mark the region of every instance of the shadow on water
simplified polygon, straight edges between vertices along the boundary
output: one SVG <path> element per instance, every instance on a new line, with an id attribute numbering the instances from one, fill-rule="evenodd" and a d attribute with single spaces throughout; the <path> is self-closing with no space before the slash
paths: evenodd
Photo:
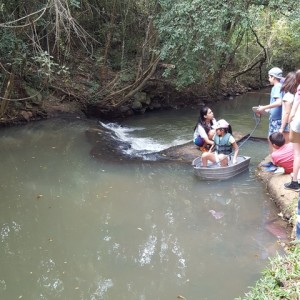
<path id="1" fill-rule="evenodd" d="M 248 141 L 243 151 L 252 155 L 250 170 L 231 180 L 214 182 L 200 181 L 193 173 L 192 165 L 173 162 L 156 162 L 128 160 L 122 151 L 118 150 L 118 139 L 112 148 L 99 145 L 101 155 L 97 158 L 90 154 L 92 146 L 87 139 L 86 132 L 90 127 L 98 128 L 95 121 L 48 120 L 26 126 L 1 130 L 0 151 L 2 158 L 0 187 L 1 191 L 0 212 L 0 299 L 176 299 L 180 294 L 187 299 L 232 299 L 241 295 L 260 277 L 260 272 L 268 263 L 268 257 L 281 250 L 278 240 L 285 241 L 276 235 L 284 234 L 272 225 L 279 222 L 276 209 L 267 196 L 264 188 L 254 175 L 255 166 L 267 152 L 267 143 Z M 147 128 L 129 132 L 129 136 L 139 145 L 140 141 L 135 135 L 162 147 L 189 140 L 195 111 L 165 112 L 129 120 L 121 125 L 130 128 Z M 118 153 L 111 153 L 114 148 Z"/>

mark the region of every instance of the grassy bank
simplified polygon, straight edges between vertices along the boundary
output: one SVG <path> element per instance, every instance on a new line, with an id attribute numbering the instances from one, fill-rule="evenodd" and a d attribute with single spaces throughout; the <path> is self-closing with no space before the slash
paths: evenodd
<path id="1" fill-rule="evenodd" d="M 262 272 L 262 277 L 256 282 L 255 286 L 249 288 L 249 292 L 242 297 L 234 299 L 237 300 L 275 300 L 279 299 L 292 300 L 300 300 L 300 241 L 294 240 L 290 244 L 286 249 L 286 254 L 281 256 L 278 254 L 270 260 L 269 267 Z M 277 206 L 281 214 L 287 222 L 293 226 L 292 234 L 291 238 L 294 239 L 295 230 L 294 226 L 296 225 L 297 213 L 298 193 L 284 189 L 284 183 L 290 181 L 290 174 L 277 175 L 268 172 L 264 172 L 262 168 L 258 165 L 257 173 L 258 177 L 266 184 L 266 190 Z M 263 162 L 271 160 L 267 156 Z"/>
<path id="2" fill-rule="evenodd" d="M 241 298 L 237 298 L 236 300 L 264 300 L 286 299 L 293 300 L 300 299 L 300 244 L 299 243 L 292 245 L 286 256 L 280 256 L 278 255 L 274 258 L 270 260 L 270 264 L 269 268 L 263 271 L 263 275 L 261 279 L 257 282 L 255 286 L 251 288 L 249 292 L 245 294 L 245 296 Z"/>

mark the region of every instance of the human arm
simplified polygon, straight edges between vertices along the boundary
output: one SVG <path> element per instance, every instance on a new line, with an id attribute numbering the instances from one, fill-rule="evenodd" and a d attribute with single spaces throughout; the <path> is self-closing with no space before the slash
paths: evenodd
<path id="1" fill-rule="evenodd" d="M 236 164 L 237 160 L 238 152 L 239 152 L 239 148 L 236 142 L 236 141 L 232 135 L 231 135 L 229 139 L 229 142 L 234 150 L 233 160 L 233 164 Z"/>
<path id="2" fill-rule="evenodd" d="M 273 85 L 270 96 L 270 101 L 268 105 L 259 106 L 257 112 L 261 114 L 262 113 L 267 110 L 272 110 L 282 105 L 282 102 L 283 94 L 281 91 L 281 89 L 282 85 L 278 83 Z"/>
<path id="3" fill-rule="evenodd" d="M 286 126 L 289 122 L 289 117 L 291 112 L 292 106 L 292 102 L 287 101 L 283 101 L 283 105 L 284 107 L 283 112 L 284 112 L 282 116 L 282 123 L 280 128 L 279 131 L 280 132 L 282 133 L 284 130 Z"/>
<path id="4" fill-rule="evenodd" d="M 237 162 L 237 158 L 239 150 L 239 146 L 237 145 L 236 140 L 233 144 L 232 142 L 232 146 L 234 150 L 233 163 L 234 164 L 238 163 Z"/>
<path id="5" fill-rule="evenodd" d="M 276 151 L 277 149 L 273 147 L 273 151 L 271 155 L 271 161 L 272 161 L 274 165 L 278 166 L 278 160 Z"/>
<path id="6" fill-rule="evenodd" d="M 259 106 L 256 112 L 261 114 L 262 113 L 267 110 L 277 107 L 282 105 L 282 99 L 280 98 L 276 98 L 276 100 L 272 103 L 267 105 L 261 106 Z"/>
<path id="7" fill-rule="evenodd" d="M 289 117 L 289 122 L 290 124 L 293 119 L 296 113 L 299 106 L 300 101 L 300 97 L 295 96 L 295 97 L 291 110 Z"/>
<path id="8" fill-rule="evenodd" d="M 210 145 L 214 145 L 214 142 L 210 139 L 209 138 L 204 128 L 200 125 L 198 125 L 198 132 L 203 139 L 204 139 L 205 143 Z"/>

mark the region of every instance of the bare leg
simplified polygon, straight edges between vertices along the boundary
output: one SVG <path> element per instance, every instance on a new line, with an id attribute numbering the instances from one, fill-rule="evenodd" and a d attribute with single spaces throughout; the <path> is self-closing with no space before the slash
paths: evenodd
<path id="1" fill-rule="evenodd" d="M 220 163 L 222 167 L 224 167 L 228 166 L 228 156 L 223 154 L 220 154 L 219 157 Z"/>
<path id="2" fill-rule="evenodd" d="M 203 167 L 207 167 L 208 160 L 213 162 L 214 163 L 216 162 L 214 153 L 210 152 L 206 152 L 202 154 L 202 165 Z"/>
<path id="3" fill-rule="evenodd" d="M 298 179 L 298 173 L 300 169 L 300 144 L 298 143 L 293 143 L 294 156 L 293 169 L 293 176 L 292 180 L 295 181 L 299 180 Z"/>

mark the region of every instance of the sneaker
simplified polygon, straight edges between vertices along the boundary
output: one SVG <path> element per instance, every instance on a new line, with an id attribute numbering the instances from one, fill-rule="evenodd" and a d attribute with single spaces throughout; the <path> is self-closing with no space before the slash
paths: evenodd
<path id="1" fill-rule="evenodd" d="M 285 183 L 284 186 L 285 189 L 289 189 L 297 192 L 300 191 L 300 184 L 298 182 L 292 181 L 289 183 Z"/>
<path id="2" fill-rule="evenodd" d="M 278 167 L 274 172 L 274 174 L 284 174 L 285 173 L 285 169 L 281 167 Z"/>
<path id="3" fill-rule="evenodd" d="M 277 170 L 277 166 L 273 165 L 269 167 L 264 169 L 265 172 L 275 172 Z"/>
<path id="4" fill-rule="evenodd" d="M 300 185 L 300 175 L 299 177 L 300 173 L 299 171 L 297 180 Z M 290 173 L 291 178 L 291 182 L 293 179 L 293 173 Z"/>
<path id="5" fill-rule="evenodd" d="M 273 166 L 274 166 L 273 162 L 269 161 L 271 162 L 268 162 L 260 165 L 263 167 L 268 167 L 266 168 Z"/>

